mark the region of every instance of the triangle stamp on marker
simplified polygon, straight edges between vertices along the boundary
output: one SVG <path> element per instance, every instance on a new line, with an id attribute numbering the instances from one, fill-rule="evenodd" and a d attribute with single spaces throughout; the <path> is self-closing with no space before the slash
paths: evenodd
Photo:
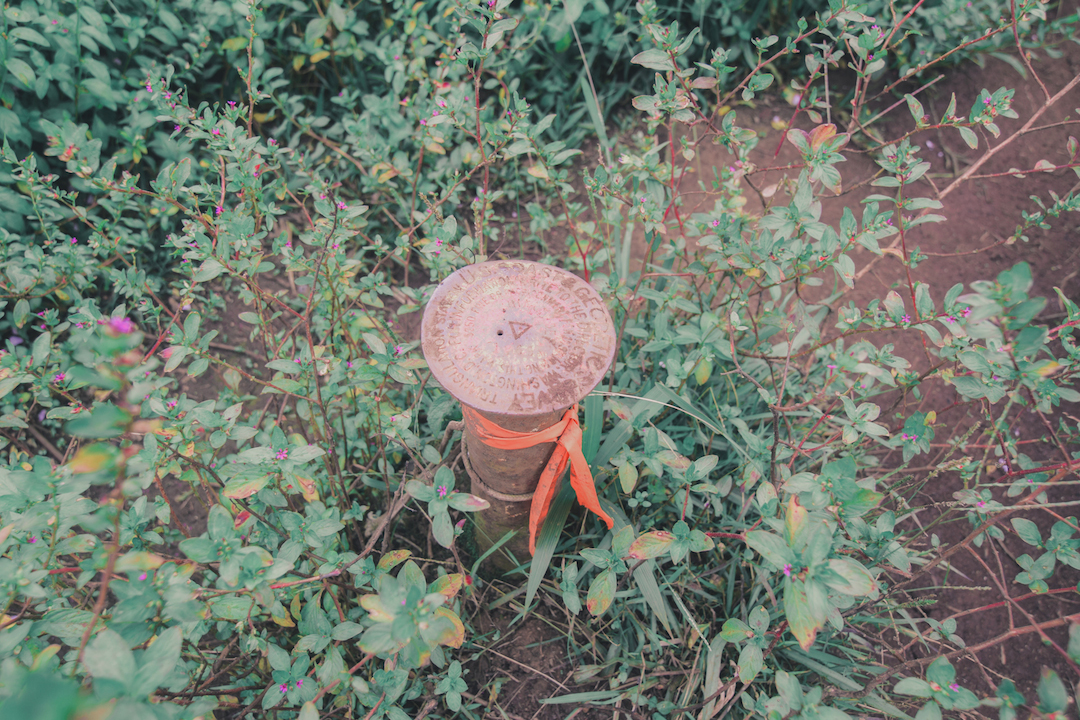
<path id="1" fill-rule="evenodd" d="M 520 339 L 528 330 L 532 328 L 532 325 L 520 322 L 509 321 L 512 333 L 515 340 Z"/>

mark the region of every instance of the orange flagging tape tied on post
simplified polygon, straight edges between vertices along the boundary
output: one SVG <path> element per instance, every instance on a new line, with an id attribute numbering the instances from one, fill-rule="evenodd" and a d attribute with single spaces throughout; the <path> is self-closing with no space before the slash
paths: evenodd
<path id="1" fill-rule="evenodd" d="M 485 444 L 498 449 L 521 449 L 554 441 L 557 445 L 549 461 L 543 470 L 531 502 L 529 522 L 529 554 L 535 554 L 536 538 L 546 516 L 557 488 L 557 482 L 569 462 L 571 484 L 581 504 L 604 520 L 610 530 L 614 526 L 613 518 L 601 508 L 591 472 L 582 452 L 582 433 L 578 419 L 578 407 L 575 403 L 564 415 L 562 420 L 548 428 L 534 433 L 524 433 L 507 430 L 488 420 L 468 406 L 462 405 L 462 410 L 476 429 L 476 434 Z"/>

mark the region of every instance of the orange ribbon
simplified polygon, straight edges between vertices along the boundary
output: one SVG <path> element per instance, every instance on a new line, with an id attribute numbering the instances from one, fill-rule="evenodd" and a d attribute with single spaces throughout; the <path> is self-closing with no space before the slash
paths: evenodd
<path id="1" fill-rule="evenodd" d="M 497 449 L 522 449 L 548 442 L 557 442 L 556 448 L 542 473 L 532 499 L 529 522 L 529 554 L 535 554 L 536 537 L 546 517 L 560 478 L 568 463 L 570 467 L 570 480 L 580 503 L 605 521 L 610 530 L 615 522 L 600 506 L 591 472 L 582 452 L 582 434 L 578 419 L 578 407 L 575 403 L 559 422 L 546 429 L 533 433 L 525 433 L 507 430 L 488 420 L 471 408 L 462 405 L 463 413 L 475 427 L 477 436 L 486 444 Z"/>

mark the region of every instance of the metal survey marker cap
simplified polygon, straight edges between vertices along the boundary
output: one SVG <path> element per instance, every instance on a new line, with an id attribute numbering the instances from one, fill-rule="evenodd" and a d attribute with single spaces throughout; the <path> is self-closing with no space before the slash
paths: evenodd
<path id="1" fill-rule="evenodd" d="M 615 329 L 606 305 L 591 285 L 569 272 L 556 267 L 528 261 L 490 261 L 461 268 L 445 279 L 435 291 L 424 312 L 421 331 L 422 351 L 435 378 L 459 401 L 478 410 L 505 415 L 529 416 L 553 412 L 575 404 L 595 388 L 609 368 L 615 352 Z"/>

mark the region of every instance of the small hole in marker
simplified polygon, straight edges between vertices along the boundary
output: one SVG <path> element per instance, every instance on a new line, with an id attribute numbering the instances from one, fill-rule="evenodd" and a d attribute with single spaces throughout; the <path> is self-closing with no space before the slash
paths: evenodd
<path id="1" fill-rule="evenodd" d="M 498 330 L 497 333 L 498 336 L 502 336 L 503 335 L 503 331 L 502 330 Z"/>

